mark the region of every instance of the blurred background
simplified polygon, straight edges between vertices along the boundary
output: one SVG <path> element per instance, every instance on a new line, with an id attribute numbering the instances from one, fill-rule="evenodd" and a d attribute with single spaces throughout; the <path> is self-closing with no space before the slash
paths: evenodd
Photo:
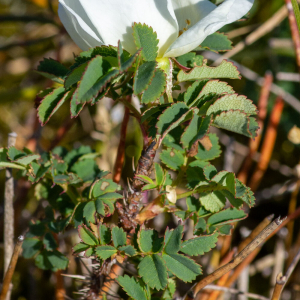
<path id="1" fill-rule="evenodd" d="M 247 96 L 267 114 L 260 116 L 263 127 L 261 134 L 261 143 L 257 153 L 254 143 L 250 144 L 248 139 L 228 132 L 215 131 L 220 138 L 223 154 L 214 163 L 217 168 L 235 172 L 255 190 L 256 206 L 252 208 L 247 219 L 239 223 L 229 243 L 229 248 L 237 245 L 266 217 L 272 214 L 284 216 L 293 213 L 300 204 L 298 195 L 300 170 L 298 166 L 300 158 L 300 111 L 299 68 L 286 9 L 282 8 L 287 4 L 282 0 L 256 0 L 248 20 L 229 25 L 223 28 L 235 45 L 246 41 L 245 47 L 232 55 L 231 59 L 239 63 L 243 77 L 240 81 L 228 81 L 238 93 Z M 38 64 L 44 57 L 58 60 L 68 66 L 80 50 L 71 40 L 62 26 L 57 15 L 57 0 L 0 0 L 0 147 L 6 147 L 9 132 L 14 132 L 18 135 L 16 145 L 19 149 L 25 147 L 38 152 L 50 150 L 57 145 L 62 145 L 69 149 L 76 148 L 81 145 L 88 145 L 102 154 L 99 164 L 101 169 L 112 170 L 119 140 L 120 123 L 123 117 L 123 107 L 106 98 L 96 106 L 85 107 L 78 118 L 70 119 L 69 107 L 63 105 L 46 126 L 41 127 L 36 116 L 36 108 L 40 100 L 36 95 L 42 90 L 52 85 L 50 81 L 34 72 Z M 296 220 L 280 231 L 265 244 L 247 269 L 250 291 L 269 297 L 270 290 L 275 283 L 274 274 L 285 270 L 294 253 L 300 246 L 300 221 Z M 13 280 L 14 286 L 12 298 L 18 300 L 55 299 L 56 276 L 49 271 L 42 271 L 35 267 L 34 262 L 20 257 Z M 15 218 L 15 236 L 20 235 L 27 226 L 31 218 L 36 217 L 44 204 L 37 201 L 30 183 L 20 179 L 16 181 Z M 122 180 L 132 176 L 132 158 L 138 159 L 142 146 L 142 140 L 134 119 L 131 118 L 126 144 L 126 159 Z M 282 296 L 282 299 L 300 299 L 300 266 L 298 266 Z M 5 172 L 0 170 L 0 257 L 3 257 L 3 201 Z M 209 267 L 204 272 L 210 272 L 218 265 L 224 240 L 211 254 Z M 70 259 L 69 273 L 79 272 L 77 263 L 71 254 L 70 247 L 65 244 L 65 251 Z M 205 51 L 203 55 L 212 63 L 225 53 L 219 54 Z M 68 295 L 73 298 L 74 283 L 66 278 L 65 287 Z M 249 145 L 255 149 L 253 154 L 249 159 Z M 3 274 L 3 260 L 0 259 L 0 274 Z M 253 163 L 244 164 L 245 159 Z M 162 227 L 168 221 L 162 221 Z"/>

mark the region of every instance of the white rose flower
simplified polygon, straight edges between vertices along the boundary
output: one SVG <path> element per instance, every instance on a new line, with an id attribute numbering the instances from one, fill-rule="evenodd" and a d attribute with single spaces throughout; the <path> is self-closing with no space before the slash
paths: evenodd
<path id="1" fill-rule="evenodd" d="M 207 0 L 59 0 L 59 16 L 63 24 L 73 40 L 83 51 L 89 48 L 104 45 L 111 45 L 116 46 L 120 39 L 124 49 L 133 54 L 136 50 L 132 33 L 133 33 L 132 26 L 136 23 L 142 23 L 152 27 L 157 34 L 159 41 L 158 45 L 159 49 L 158 57 L 176 57 L 189 52 L 201 44 L 207 36 L 217 31 L 225 25 L 233 22 L 243 17 L 252 7 L 254 0 L 226 0 L 218 6 Z"/>

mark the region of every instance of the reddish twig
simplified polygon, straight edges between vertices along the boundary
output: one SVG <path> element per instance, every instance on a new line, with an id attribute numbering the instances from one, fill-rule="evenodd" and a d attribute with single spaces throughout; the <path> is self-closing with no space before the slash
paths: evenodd
<path id="1" fill-rule="evenodd" d="M 4 300 L 7 299 L 7 295 L 9 291 L 10 287 L 10 285 L 18 259 L 20 253 L 22 249 L 22 245 L 24 240 L 24 236 L 20 235 L 22 236 L 19 236 L 18 240 L 14 248 L 9 265 L 5 274 L 3 282 L 2 290 L 0 296 L 0 300 Z"/>
<path id="2" fill-rule="evenodd" d="M 287 9 L 288 9 L 288 16 L 291 32 L 292 37 L 295 49 L 296 55 L 296 59 L 298 67 L 299 73 L 300 71 L 300 38 L 298 26 L 296 20 L 295 15 L 291 1 L 292 0 L 285 0 Z"/>
<path id="3" fill-rule="evenodd" d="M 252 165 L 254 155 L 257 151 L 260 143 L 263 130 L 264 126 L 264 121 L 266 117 L 267 113 L 267 105 L 270 93 L 270 91 L 273 81 L 273 77 L 271 73 L 267 71 L 264 78 L 264 82 L 261 90 L 260 97 L 258 103 L 258 122 L 259 128 L 257 137 L 254 140 L 250 138 L 249 147 L 250 150 L 248 155 L 245 159 L 243 166 L 238 175 L 238 179 L 242 181 L 242 182 L 246 184 L 249 172 Z"/>
<path id="4" fill-rule="evenodd" d="M 125 106 L 124 118 L 121 126 L 120 139 L 114 170 L 114 173 L 113 178 L 114 182 L 119 183 L 121 179 L 121 174 L 125 158 L 125 153 L 126 133 L 130 115 L 129 107 Z M 131 102 L 131 96 L 127 96 L 126 98 L 127 102 Z"/>
<path id="5" fill-rule="evenodd" d="M 254 172 L 250 181 L 249 187 L 254 191 L 258 188 L 268 166 L 274 147 L 277 135 L 277 129 L 281 118 L 282 110 L 283 112 L 284 103 L 281 97 L 278 97 L 275 104 L 271 114 L 270 120 L 264 139 L 261 152 L 261 156 L 259 161 Z"/>

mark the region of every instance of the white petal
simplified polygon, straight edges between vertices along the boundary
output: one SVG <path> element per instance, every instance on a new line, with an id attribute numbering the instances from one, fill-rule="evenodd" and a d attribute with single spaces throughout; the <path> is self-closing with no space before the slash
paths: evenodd
<path id="1" fill-rule="evenodd" d="M 174 57 L 182 55 L 194 49 L 201 44 L 202 41 L 209 35 L 215 32 L 221 28 L 225 25 L 233 22 L 243 17 L 251 8 L 255 0 L 225 0 L 222 4 L 215 8 L 214 10 L 192 27 L 181 35 L 171 46 L 167 51 L 165 55 L 167 57 Z"/>
<path id="2" fill-rule="evenodd" d="M 184 28 L 188 28 L 194 25 L 214 10 L 217 7 L 213 3 L 207 0 L 172 0 L 172 2 L 175 13 L 179 26 L 179 30 L 184 30 Z M 188 22 L 190 22 L 189 26 Z"/>
<path id="3" fill-rule="evenodd" d="M 101 37 L 98 36 L 96 31 L 93 25 L 89 20 L 87 16 L 85 15 L 80 3 L 76 0 L 72 0 L 72 7 L 66 4 L 66 1 L 60 0 L 59 4 L 58 13 L 61 20 L 64 26 L 71 37 L 76 44 L 83 50 L 87 50 L 92 47 L 99 46 L 103 44 Z"/>
<path id="4" fill-rule="evenodd" d="M 171 0 L 76 0 L 75 2 L 80 2 L 82 8 L 82 12 L 75 11 L 87 22 L 87 18 L 92 24 L 97 32 L 97 36 L 106 44 L 117 46 L 118 40 L 121 40 L 124 48 L 131 53 L 135 53 L 136 49 L 132 33 L 133 33 L 132 27 L 134 22 L 145 24 L 152 27 L 158 36 L 159 42 L 159 54 L 161 57 L 169 47 L 176 39 L 178 35 L 178 24 L 173 9 Z M 74 0 L 63 0 L 71 9 L 74 6 Z"/>

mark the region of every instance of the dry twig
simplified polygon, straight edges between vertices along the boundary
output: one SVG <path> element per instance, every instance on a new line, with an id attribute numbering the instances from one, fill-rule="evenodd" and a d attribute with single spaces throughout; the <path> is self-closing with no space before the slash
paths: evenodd
<path id="1" fill-rule="evenodd" d="M 11 261 L 14 249 L 14 210 L 13 206 L 14 194 L 14 180 L 12 174 L 12 169 L 7 168 L 6 171 L 5 194 L 4 197 L 4 274 L 7 272 Z M 11 147 L 15 145 L 17 135 L 14 133 L 10 133 L 8 139 L 8 147 Z M 8 295 L 8 300 L 11 297 Z"/>
<path id="2" fill-rule="evenodd" d="M 293 272 L 300 259 L 300 249 L 294 258 L 291 264 L 288 268 L 286 273 L 283 277 L 282 274 L 283 273 L 278 274 L 274 291 L 271 299 L 274 300 L 279 300 L 282 292 L 286 283 Z"/>
<path id="3" fill-rule="evenodd" d="M 259 235 L 240 252 L 231 262 L 223 266 L 212 273 L 203 279 L 198 283 L 197 283 L 193 289 L 193 294 L 196 296 L 199 292 L 201 290 L 206 286 L 222 276 L 237 266 L 247 258 L 264 240 L 282 224 L 282 220 L 278 218 L 261 231 Z M 188 299 L 187 297 L 184 299 Z"/>
<path id="4" fill-rule="evenodd" d="M 4 300 L 8 298 L 7 297 L 9 291 L 10 285 L 18 259 L 20 253 L 22 249 L 22 245 L 24 240 L 24 236 L 23 235 L 19 236 L 19 237 L 15 247 L 14 248 L 13 254 L 12 256 L 4 278 L 2 289 L 0 296 L 0 300 Z"/>

